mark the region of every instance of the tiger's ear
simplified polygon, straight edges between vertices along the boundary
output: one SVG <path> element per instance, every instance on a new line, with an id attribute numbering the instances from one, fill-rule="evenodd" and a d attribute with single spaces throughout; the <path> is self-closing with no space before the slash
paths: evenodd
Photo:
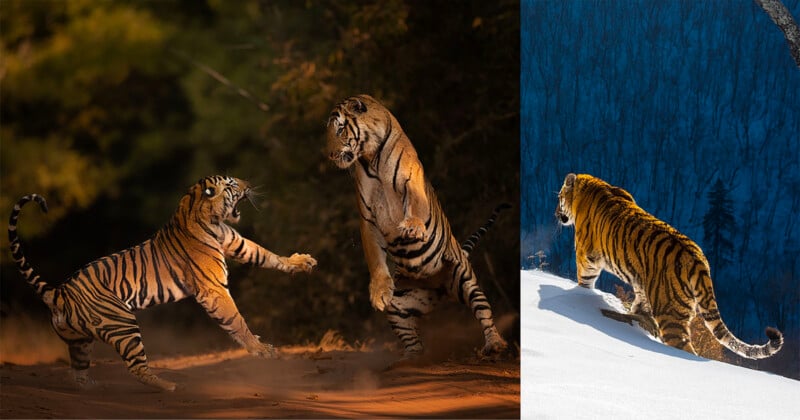
<path id="1" fill-rule="evenodd" d="M 366 106 L 360 99 L 354 98 L 351 103 L 351 110 L 357 113 L 364 113 L 368 110 Z"/>
<path id="2" fill-rule="evenodd" d="M 577 176 L 573 173 L 569 173 L 566 177 L 564 181 L 564 186 L 569 187 L 569 188 L 573 187 L 576 177 Z"/>

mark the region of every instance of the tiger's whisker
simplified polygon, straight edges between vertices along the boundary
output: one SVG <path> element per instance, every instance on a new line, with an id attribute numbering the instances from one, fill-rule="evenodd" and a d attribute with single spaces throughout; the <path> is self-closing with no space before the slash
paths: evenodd
<path id="1" fill-rule="evenodd" d="M 265 195 L 265 193 L 256 191 L 256 190 L 262 186 L 258 185 L 252 187 L 248 189 L 245 195 L 245 196 L 250 203 L 256 210 L 256 211 L 260 212 L 260 209 L 256 202 L 254 198 L 260 196 Z"/>

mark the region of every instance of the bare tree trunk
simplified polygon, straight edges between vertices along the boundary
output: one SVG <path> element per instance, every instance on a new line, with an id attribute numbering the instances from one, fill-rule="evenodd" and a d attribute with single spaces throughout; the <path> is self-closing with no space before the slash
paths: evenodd
<path id="1" fill-rule="evenodd" d="M 800 29 L 789 11 L 780 0 L 754 0 L 769 16 L 771 19 L 780 29 L 783 32 L 789 46 L 790 53 L 798 67 L 800 67 Z"/>

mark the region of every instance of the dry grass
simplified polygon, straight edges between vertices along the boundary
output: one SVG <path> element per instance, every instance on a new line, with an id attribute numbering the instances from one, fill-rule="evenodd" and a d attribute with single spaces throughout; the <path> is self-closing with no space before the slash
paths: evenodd
<path id="1" fill-rule="evenodd" d="M 626 310 L 630 310 L 634 297 L 633 291 L 627 290 L 623 287 L 615 284 L 615 295 L 621 302 Z"/>

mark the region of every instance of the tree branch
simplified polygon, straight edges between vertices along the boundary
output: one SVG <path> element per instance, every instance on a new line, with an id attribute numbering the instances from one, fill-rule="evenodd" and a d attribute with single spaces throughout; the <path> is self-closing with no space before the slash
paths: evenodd
<path id="1" fill-rule="evenodd" d="M 800 67 L 800 29 L 789 11 L 780 0 L 754 0 L 768 15 L 771 19 L 780 29 L 783 32 L 789 47 L 790 53 L 799 69 Z"/>
<path id="2" fill-rule="evenodd" d="M 262 112 L 269 112 L 269 106 L 245 89 L 237 86 L 224 76 L 212 68 L 204 64 L 193 59 L 187 54 L 181 51 L 171 49 L 170 51 L 177 56 L 185 60 L 198 68 L 205 73 L 219 82 L 235 91 L 239 95 L 255 104 Z"/>

